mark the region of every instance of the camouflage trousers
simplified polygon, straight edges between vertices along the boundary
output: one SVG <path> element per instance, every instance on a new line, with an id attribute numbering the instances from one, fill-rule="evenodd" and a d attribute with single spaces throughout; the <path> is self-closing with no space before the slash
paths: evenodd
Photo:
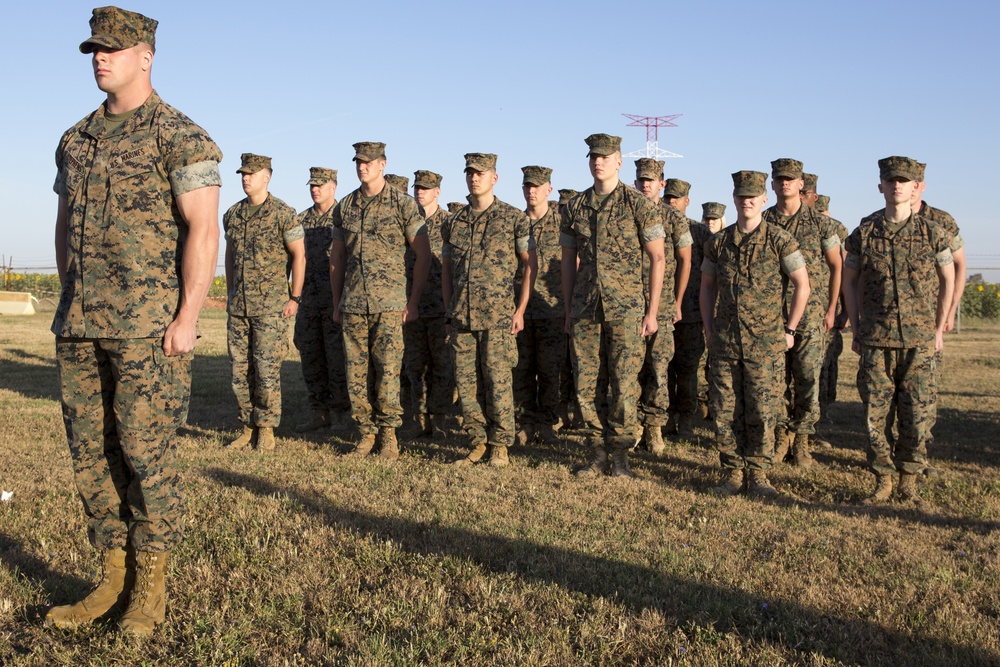
<path id="1" fill-rule="evenodd" d="M 826 408 L 834 404 L 837 398 L 837 384 L 839 376 L 839 358 L 843 351 L 843 339 L 842 330 L 836 328 L 827 333 L 827 344 L 819 381 L 819 404 L 821 416 L 826 413 Z"/>
<path id="2" fill-rule="evenodd" d="M 415 321 L 403 324 L 404 356 L 404 368 L 408 381 L 410 406 L 414 415 L 431 414 L 447 414 L 451 412 L 454 375 L 452 354 L 445 331 L 446 326 L 444 317 L 421 317 Z"/>
<path id="3" fill-rule="evenodd" d="M 860 357 L 857 384 L 865 410 L 868 439 L 867 459 L 870 468 L 875 474 L 886 475 L 898 470 L 916 475 L 923 470 L 935 415 L 935 398 L 937 393 L 935 354 L 933 349 L 923 348 L 891 349 L 863 346 Z M 895 419 L 898 435 L 893 439 L 893 423 Z"/>
<path id="4" fill-rule="evenodd" d="M 242 317 L 230 315 L 227 328 L 229 357 L 232 369 L 232 386 L 238 405 L 240 422 L 247 426 L 276 428 L 280 422 L 282 404 L 280 370 L 288 351 L 288 321 L 279 314 L 263 316 Z"/>
<path id="5" fill-rule="evenodd" d="M 348 392 L 350 398 L 352 415 L 362 435 L 374 434 L 379 428 L 395 428 L 401 425 L 402 410 L 399 397 L 401 368 L 403 355 L 403 338 L 402 315 L 400 311 L 369 314 L 343 314 L 342 326 L 345 348 Z"/>
<path id="6" fill-rule="evenodd" d="M 451 342 L 455 357 L 455 376 L 463 419 L 463 428 L 474 443 L 485 439 L 490 445 L 510 446 L 514 444 L 515 423 L 512 384 L 512 369 L 517 360 L 516 338 L 504 329 L 484 330 L 452 330 Z"/>
<path id="7" fill-rule="evenodd" d="M 639 392 L 638 376 L 643 362 L 645 346 L 641 333 L 641 317 L 624 320 L 596 321 L 577 319 L 572 322 L 573 368 L 578 401 L 584 425 L 583 430 L 592 438 L 599 434 L 603 435 L 604 445 L 612 449 L 626 449 L 634 446 L 640 435 L 637 403 Z M 602 421 L 599 411 L 597 389 L 602 359 L 606 360 L 608 375 L 608 389 L 606 418 Z"/>
<path id="8" fill-rule="evenodd" d="M 564 330 L 565 318 L 552 318 L 525 320 L 525 327 L 517 336 L 517 363 L 513 370 L 513 394 L 518 420 L 526 423 L 552 425 L 557 422 L 559 404 L 563 388 L 563 367 L 566 359 L 567 337 Z"/>
<path id="9" fill-rule="evenodd" d="M 785 353 L 784 397 L 785 401 L 785 410 L 779 419 L 778 425 L 792 433 L 814 434 L 819 417 L 819 378 L 825 351 L 825 334 L 821 328 L 816 330 L 799 330 L 794 337 L 794 346 Z"/>
<path id="10" fill-rule="evenodd" d="M 717 448 L 723 468 L 768 470 L 772 465 L 775 442 L 774 431 L 781 408 L 781 381 L 784 363 L 782 358 L 757 360 L 710 358 L 709 395 L 710 412 L 713 416 Z"/>
<path id="11" fill-rule="evenodd" d="M 704 366 L 703 360 L 706 348 L 703 323 L 698 322 L 679 322 L 674 324 L 674 354 L 668 367 L 669 412 L 673 414 L 692 415 L 696 412 L 699 398 L 699 380 L 702 376 L 701 370 Z"/>
<path id="12" fill-rule="evenodd" d="M 640 422 L 650 426 L 664 426 L 668 420 L 669 395 L 668 386 L 668 368 L 674 353 L 674 342 L 672 326 L 661 326 L 656 333 L 644 339 L 645 347 L 644 359 L 639 374 L 640 393 L 638 411 Z"/>
<path id="13" fill-rule="evenodd" d="M 344 345 L 341 325 L 333 321 L 331 309 L 300 308 L 297 313 L 294 327 L 293 342 L 300 355 L 302 372 L 307 391 L 309 406 L 313 412 L 334 411 L 349 411 L 350 405 L 347 390 Z"/>
<path id="14" fill-rule="evenodd" d="M 98 339 L 56 338 L 56 356 L 62 396 L 62 414 L 73 464 L 75 483 L 87 517 L 88 540 L 95 549 L 103 550 L 124 547 L 129 542 L 139 551 L 167 551 L 182 540 L 184 508 L 181 485 L 174 461 L 176 454 L 175 436 L 190 396 L 190 367 L 193 353 L 168 358 L 163 352 L 160 339 Z"/>

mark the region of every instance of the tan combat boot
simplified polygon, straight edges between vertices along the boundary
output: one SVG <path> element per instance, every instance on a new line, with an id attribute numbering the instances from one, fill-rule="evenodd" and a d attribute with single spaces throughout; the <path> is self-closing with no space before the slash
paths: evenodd
<path id="1" fill-rule="evenodd" d="M 796 467 L 806 469 L 813 467 L 814 463 L 809 450 L 809 434 L 794 434 L 793 455 L 792 465 Z"/>
<path id="2" fill-rule="evenodd" d="M 721 485 L 712 488 L 712 492 L 718 495 L 725 496 L 733 496 L 738 494 L 743 490 L 744 484 L 744 469 L 729 468 L 723 470 Z"/>
<path id="3" fill-rule="evenodd" d="M 693 417 L 689 414 L 680 414 L 677 419 L 677 433 L 678 437 L 684 440 L 693 441 L 695 440 L 695 434 L 693 428 Z"/>
<path id="4" fill-rule="evenodd" d="M 522 423 L 515 435 L 515 445 L 522 447 L 528 446 L 532 442 L 534 435 L 534 425 L 527 423 Z"/>
<path id="5" fill-rule="evenodd" d="M 376 437 L 374 433 L 362 434 L 360 441 L 356 445 L 354 449 L 345 456 L 348 458 L 363 458 L 367 456 L 375 445 Z"/>
<path id="6" fill-rule="evenodd" d="M 608 459 L 607 452 L 603 445 L 594 445 L 591 459 L 588 465 L 575 472 L 575 476 L 580 477 L 585 477 L 601 475 L 605 473 L 607 467 Z"/>
<path id="7" fill-rule="evenodd" d="M 258 450 L 262 452 L 270 452 L 275 450 L 276 445 L 273 427 L 261 427 L 258 429 L 257 446 Z"/>
<path id="8" fill-rule="evenodd" d="M 471 466 L 480 461 L 485 454 L 487 449 L 487 443 L 485 438 L 473 440 L 471 451 L 467 455 L 467 456 L 454 462 L 454 465 L 461 467 Z"/>
<path id="9" fill-rule="evenodd" d="M 243 449 L 252 444 L 257 434 L 255 428 L 248 426 L 244 426 L 243 433 L 225 446 L 226 449 L 235 450 Z"/>
<path id="10" fill-rule="evenodd" d="M 873 493 L 862 501 L 865 505 L 873 505 L 887 502 L 891 496 L 893 487 L 892 483 L 892 479 L 890 475 L 883 475 L 879 474 L 876 479 L 876 487 Z"/>
<path id="11" fill-rule="evenodd" d="M 775 432 L 775 445 L 773 457 L 774 464 L 782 463 L 788 455 L 790 448 L 793 436 L 781 427 L 776 427 Z"/>
<path id="12" fill-rule="evenodd" d="M 87 624 L 103 616 L 116 607 L 120 608 L 126 603 L 134 581 L 134 571 L 126 566 L 126 550 L 120 548 L 105 550 L 102 554 L 102 577 L 94 589 L 83 599 L 75 604 L 52 607 L 45 617 L 45 625 L 61 628 L 73 628 Z"/>
<path id="13" fill-rule="evenodd" d="M 763 496 L 777 496 L 778 492 L 772 485 L 768 479 L 765 471 L 754 469 L 749 470 L 749 476 L 747 484 L 747 490 L 751 493 Z"/>
<path id="14" fill-rule="evenodd" d="M 506 446 L 498 445 L 492 445 L 490 448 L 490 455 L 489 462 L 490 466 L 500 468 L 509 466 L 508 449 Z"/>
<path id="15" fill-rule="evenodd" d="M 919 496 L 916 483 L 917 475 L 915 474 L 900 472 L 899 477 L 899 485 L 895 492 L 896 498 L 902 502 L 913 502 L 919 505 L 922 501 Z"/>
<path id="16" fill-rule="evenodd" d="M 611 453 L 612 459 L 612 477 L 622 477 L 632 479 L 637 477 L 630 469 L 627 458 L 627 450 L 620 448 L 614 448 Z M 654 426 L 654 430 L 659 431 L 660 426 Z"/>
<path id="17" fill-rule="evenodd" d="M 643 439 L 649 452 L 658 457 L 662 456 L 665 452 L 665 445 L 663 441 L 661 427 L 657 425 L 644 425 Z"/>
<path id="18" fill-rule="evenodd" d="M 295 427 L 295 431 L 299 433 L 303 433 L 329 427 L 330 423 L 330 417 L 328 411 L 322 410 L 313 412 L 309 419 L 299 424 Z"/>
<path id="19" fill-rule="evenodd" d="M 136 557 L 136 565 L 135 584 L 131 593 L 129 605 L 120 622 L 120 626 L 123 632 L 137 636 L 148 636 L 152 634 L 155 626 L 163 623 L 165 615 L 165 571 L 169 552 L 137 552 Z"/>
<path id="20" fill-rule="evenodd" d="M 396 461 L 399 457 L 399 450 L 395 430 L 391 427 L 381 427 L 378 432 L 377 441 L 380 447 L 380 458 L 391 461 Z"/>

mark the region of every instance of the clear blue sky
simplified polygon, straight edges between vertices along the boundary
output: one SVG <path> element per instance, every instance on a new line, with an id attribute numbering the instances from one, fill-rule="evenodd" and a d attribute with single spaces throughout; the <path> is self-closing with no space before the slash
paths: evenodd
<path id="1" fill-rule="evenodd" d="M 952 213 L 961 225 L 971 266 L 1000 266 L 995 193 L 1000 180 L 1000 133 L 997 129 L 1000 4 L 989 2 L 811 2 L 766 4 L 739 2 L 610 3 L 482 2 L 153 2 L 141 0 L 122 5 L 160 20 L 152 82 L 163 98 L 207 129 L 224 151 L 222 211 L 243 197 L 236 171 L 242 151 L 273 156 L 271 192 L 300 211 L 310 204 L 306 182 L 310 165 L 340 169 L 338 197 L 357 187 L 350 144 L 366 139 L 387 142 L 388 171 L 408 176 L 421 167 L 444 174 L 442 203 L 464 198 L 463 153 L 492 152 L 499 154 L 497 195 L 521 207 L 520 167 L 536 163 L 554 168 L 553 187 L 586 188 L 590 183 L 583 138 L 595 131 L 621 135 L 625 152 L 644 148 L 644 129 L 627 127 L 622 113 L 649 115 L 681 114 L 677 127 L 660 131 L 660 146 L 685 157 L 667 161 L 667 175 L 692 182 L 690 217 L 700 217 L 700 202 L 716 200 L 732 206 L 730 173 L 740 169 L 769 170 L 770 159 L 794 156 L 819 177 L 819 192 L 832 196 L 831 213 L 850 227 L 884 203 L 877 190 L 877 159 L 899 153 L 928 163 L 926 200 Z M 90 2 L 8 3 L 0 33 L 8 55 L 4 101 L 0 106 L 3 158 L 0 162 L 0 252 L 21 268 L 54 267 L 54 150 L 60 133 L 102 103 L 86 56 L 76 49 L 89 34 Z M 627 159 L 621 178 L 631 183 L 635 171 Z"/>

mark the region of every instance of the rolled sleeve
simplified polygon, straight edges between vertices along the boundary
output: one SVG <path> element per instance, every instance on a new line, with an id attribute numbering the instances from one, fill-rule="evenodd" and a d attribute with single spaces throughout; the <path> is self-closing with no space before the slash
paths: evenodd
<path id="1" fill-rule="evenodd" d="M 839 247 L 841 243 L 839 236 L 835 235 L 834 236 L 828 237 L 821 242 L 821 250 L 825 253 L 831 250 Z"/>
<path id="2" fill-rule="evenodd" d="M 204 187 L 213 186 L 221 187 L 222 183 L 218 162 L 214 160 L 204 160 L 199 162 L 176 169 L 170 173 L 169 178 L 172 192 L 175 196 L 184 194 Z"/>
<path id="3" fill-rule="evenodd" d="M 575 249 L 577 248 L 577 241 L 575 235 L 568 233 L 564 231 L 560 231 L 559 245 L 566 248 Z"/>
<path id="4" fill-rule="evenodd" d="M 952 252 L 950 248 L 946 248 L 944 251 L 939 252 L 935 255 L 935 259 L 937 266 L 941 267 L 946 266 L 953 263 L 953 257 Z"/>
<path id="5" fill-rule="evenodd" d="M 952 240 L 950 247 L 953 254 L 964 247 L 964 241 L 960 235 L 961 234 L 955 234 Z"/>
<path id="6" fill-rule="evenodd" d="M 427 235 L 427 229 L 425 221 L 415 222 L 407 225 L 404 232 L 407 239 L 412 239 L 420 235 Z"/>
<path id="7" fill-rule="evenodd" d="M 859 256 L 855 254 L 848 252 L 845 257 L 844 262 L 844 267 L 857 271 L 861 271 L 861 261 Z"/>
<path id="8" fill-rule="evenodd" d="M 674 247 L 677 249 L 681 249 L 693 245 L 693 239 L 690 231 L 686 231 L 674 240 Z"/>
<path id="9" fill-rule="evenodd" d="M 518 254 L 524 253 L 537 248 L 536 241 L 532 235 L 515 238 L 515 249 Z"/>
<path id="10" fill-rule="evenodd" d="M 661 223 L 640 229 L 640 239 L 644 245 L 645 244 L 661 239 L 665 238 L 664 226 Z"/>
<path id="11" fill-rule="evenodd" d="M 289 244 L 300 239 L 304 238 L 304 228 L 300 225 L 295 225 L 295 226 L 285 230 L 283 233 L 283 239 L 285 244 Z"/>
<path id="12" fill-rule="evenodd" d="M 785 274 L 790 274 L 797 270 L 806 266 L 806 263 L 801 251 L 797 250 L 792 253 L 780 259 L 781 267 Z"/>
<path id="13" fill-rule="evenodd" d="M 701 271 L 703 275 L 707 275 L 712 277 L 716 276 L 716 264 L 711 260 L 706 257 L 702 260 Z"/>

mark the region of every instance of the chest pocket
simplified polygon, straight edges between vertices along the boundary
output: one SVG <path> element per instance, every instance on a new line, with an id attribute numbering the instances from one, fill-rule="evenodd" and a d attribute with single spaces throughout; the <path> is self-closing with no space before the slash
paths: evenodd
<path id="1" fill-rule="evenodd" d="M 354 206 L 345 208 L 347 209 L 342 213 L 341 228 L 345 235 L 352 236 L 356 236 L 360 234 L 362 230 L 362 212 Z M 345 242 L 350 242 L 354 239 L 345 238 Z"/>
<path id="2" fill-rule="evenodd" d="M 927 251 L 911 254 L 907 259 L 908 277 L 912 291 L 918 295 L 923 295 L 936 290 L 938 283 L 935 274 L 935 262 L 934 253 Z"/>
<path id="3" fill-rule="evenodd" d="M 473 232 L 471 224 L 466 221 L 456 221 L 451 230 L 450 241 L 452 248 L 453 256 L 457 259 L 461 258 L 463 259 L 468 256 L 472 246 L 473 236 Z"/>
<path id="4" fill-rule="evenodd" d="M 880 237 L 873 236 L 868 238 L 864 252 L 863 263 L 863 267 L 878 274 L 889 275 L 892 270 L 892 243 L 887 239 Z"/>

